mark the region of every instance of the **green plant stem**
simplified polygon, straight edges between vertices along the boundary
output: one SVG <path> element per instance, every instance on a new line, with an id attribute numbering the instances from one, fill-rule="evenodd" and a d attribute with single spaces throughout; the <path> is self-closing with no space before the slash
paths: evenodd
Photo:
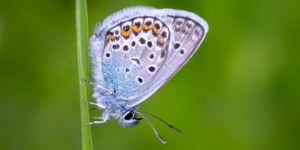
<path id="1" fill-rule="evenodd" d="M 77 43 L 77 48 L 78 64 L 79 78 L 88 79 L 88 65 L 89 61 L 88 48 L 88 26 L 87 9 L 86 0 L 75 0 L 76 2 L 76 21 Z M 80 90 L 80 101 L 81 117 L 81 121 L 82 143 L 82 149 L 85 150 L 93 150 L 92 143 L 91 130 L 89 125 L 84 125 L 89 122 L 89 111 L 88 104 L 82 102 L 81 100 L 87 100 L 88 96 L 88 83 L 81 80 L 79 80 Z"/>

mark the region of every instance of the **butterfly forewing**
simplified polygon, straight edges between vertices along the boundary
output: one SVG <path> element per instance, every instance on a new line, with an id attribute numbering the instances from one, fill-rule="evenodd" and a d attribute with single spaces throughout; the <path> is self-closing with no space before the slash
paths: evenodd
<path id="1" fill-rule="evenodd" d="M 198 23 L 187 17 L 182 17 L 168 16 L 166 21 L 172 24 L 174 28 L 172 33 L 171 38 L 172 38 L 170 42 L 166 60 L 155 77 L 150 84 L 152 86 L 145 87 L 143 91 L 139 94 L 140 96 L 129 106 L 133 106 L 138 104 L 145 100 L 156 92 L 160 88 L 169 80 L 174 76 L 176 72 L 180 70 L 183 65 L 187 62 L 196 51 L 201 43 L 205 35 L 204 28 Z"/>
<path id="2" fill-rule="evenodd" d="M 121 23 L 110 29 L 107 33 L 103 56 L 103 72 L 104 78 L 109 90 L 114 91 L 115 97 L 125 100 L 136 98 L 138 94 L 143 92 L 144 88 L 149 86 L 165 62 L 168 52 L 170 37 L 170 32 L 167 26 L 163 24 L 163 22 L 156 18 L 152 17 L 142 16 L 143 17 L 134 18 Z"/>
<path id="3" fill-rule="evenodd" d="M 204 30 L 202 26 L 194 21 L 188 18 L 182 17 L 175 17 L 169 16 L 168 19 L 171 20 L 175 28 L 174 35 L 174 39 L 170 45 L 170 47 L 167 59 L 165 63 L 164 67 L 160 73 L 161 75 L 157 76 L 157 80 L 163 80 L 173 76 L 191 57 L 196 51 L 198 48 L 204 36 Z"/>

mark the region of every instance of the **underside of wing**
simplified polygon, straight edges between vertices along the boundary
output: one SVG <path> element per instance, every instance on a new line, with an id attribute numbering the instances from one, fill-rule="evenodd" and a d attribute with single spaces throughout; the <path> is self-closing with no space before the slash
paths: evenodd
<path id="1" fill-rule="evenodd" d="M 117 39 L 119 41 L 122 40 L 120 34 L 121 36 L 121 25 L 125 22 L 132 19 L 134 17 L 136 18 L 140 16 L 143 16 L 145 13 L 155 9 L 152 7 L 147 7 L 140 6 L 136 7 L 129 7 L 119 11 L 106 18 L 105 20 L 98 24 L 95 28 L 94 34 L 93 35 L 90 39 L 90 55 L 92 59 L 93 67 L 93 77 L 94 79 L 96 84 L 106 89 L 110 89 L 113 93 L 114 89 L 113 87 L 112 89 L 105 79 L 103 67 L 104 67 L 104 59 L 108 57 L 105 56 L 110 55 L 105 53 L 105 48 L 106 50 L 110 48 L 112 49 L 110 50 L 116 50 L 112 48 L 117 48 L 117 51 L 118 50 L 122 48 L 123 50 L 123 47 L 112 47 L 112 45 L 107 45 L 109 44 L 116 43 Z M 109 94 L 105 90 L 95 87 L 94 90 L 95 90 L 94 97 L 100 96 L 102 94 Z M 108 34 L 113 30 L 119 30 L 120 33 L 114 33 L 116 37 L 116 39 L 113 39 L 111 43 L 110 41 L 110 36 L 114 37 L 114 35 L 112 35 Z M 121 60 L 117 60 L 118 63 Z M 130 47 L 130 45 L 127 46 Z"/>
<path id="2" fill-rule="evenodd" d="M 139 96 L 138 94 L 143 92 L 144 87 L 147 87 L 155 77 L 165 62 L 168 50 L 170 38 L 168 29 L 160 20 L 150 17 L 145 16 L 131 19 L 119 24 L 108 31 L 106 38 L 106 42 L 104 46 L 103 63 L 103 75 L 109 90 L 113 91 L 115 97 L 125 100 L 129 100 Z"/>
<path id="3" fill-rule="evenodd" d="M 142 102 L 148 98 L 152 95 L 158 90 L 178 72 L 188 61 L 197 50 L 203 40 L 205 36 L 208 31 L 208 25 L 203 19 L 196 15 L 192 13 L 188 12 L 169 9 L 165 9 L 167 17 L 164 21 L 167 25 L 171 31 L 171 38 L 169 46 L 168 53 L 166 60 L 164 64 L 160 69 L 160 70 L 155 77 L 148 87 L 143 91 L 142 96 L 138 98 L 131 102 L 128 106 L 135 106 Z"/>
<path id="4" fill-rule="evenodd" d="M 155 9 L 151 7 L 139 7 L 127 8 L 116 13 L 106 19 L 97 27 L 95 32 L 91 39 L 91 54 L 94 67 L 94 77 L 97 84 L 113 92 L 114 97 L 127 101 L 128 106 L 135 106 L 145 100 L 153 94 L 160 88 L 188 61 L 198 48 L 203 40 L 208 30 L 208 25 L 201 17 L 189 12 L 170 9 Z M 100 91 L 102 89 L 95 89 Z"/>

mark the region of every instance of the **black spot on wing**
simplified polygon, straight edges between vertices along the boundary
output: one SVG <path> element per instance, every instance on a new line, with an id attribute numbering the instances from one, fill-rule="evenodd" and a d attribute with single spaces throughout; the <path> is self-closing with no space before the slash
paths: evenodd
<path id="1" fill-rule="evenodd" d="M 134 47 L 135 47 L 136 43 L 135 41 L 132 41 L 131 46 Z"/>
<path id="2" fill-rule="evenodd" d="M 179 20 L 175 22 L 176 25 L 180 25 L 184 22 L 180 20 Z"/>
<path id="3" fill-rule="evenodd" d="M 153 53 L 149 55 L 150 60 L 151 59 L 155 59 L 153 58 L 155 57 Z"/>
<path id="4" fill-rule="evenodd" d="M 144 38 L 140 38 L 139 41 L 141 44 L 145 44 L 146 40 Z"/>
<path id="5" fill-rule="evenodd" d="M 138 29 L 141 25 L 141 22 L 136 22 L 135 24 L 137 27 Z"/>
<path id="6" fill-rule="evenodd" d="M 114 44 L 112 48 L 115 50 L 119 49 L 120 47 L 120 45 L 118 44 Z"/>
<path id="7" fill-rule="evenodd" d="M 166 54 L 166 52 L 167 51 L 163 50 L 161 52 L 160 58 L 164 58 Z"/>
<path id="8" fill-rule="evenodd" d="M 140 65 L 140 60 L 137 58 L 131 58 L 131 61 L 135 62 L 136 64 Z"/>
<path id="9" fill-rule="evenodd" d="M 148 26 L 152 25 L 152 22 L 151 21 L 147 21 L 145 24 Z"/>
<path id="10" fill-rule="evenodd" d="M 143 82 L 143 79 L 140 77 L 138 77 L 137 80 L 140 84 L 141 83 Z"/>
<path id="11" fill-rule="evenodd" d="M 165 31 L 161 34 L 162 38 L 166 38 L 167 37 L 167 33 Z"/>
<path id="12" fill-rule="evenodd" d="M 156 68 L 153 66 L 151 66 L 147 69 L 151 72 L 154 72 Z"/>
<path id="13" fill-rule="evenodd" d="M 128 25 L 124 26 L 123 29 L 124 31 L 128 31 L 130 28 L 130 26 Z"/>
<path id="14" fill-rule="evenodd" d="M 174 45 L 174 49 L 178 49 L 181 45 L 180 43 L 175 43 Z"/>
<path id="15" fill-rule="evenodd" d="M 178 52 L 182 55 L 185 53 L 185 50 L 182 49 Z"/>
<path id="16" fill-rule="evenodd" d="M 196 29 L 198 30 L 195 30 L 195 35 L 198 36 L 200 35 L 200 29 Z"/>
<path id="17" fill-rule="evenodd" d="M 151 48 L 152 48 L 153 45 L 151 41 L 148 41 L 147 44 L 148 47 Z"/>
<path id="18" fill-rule="evenodd" d="M 191 28 L 192 24 L 190 23 L 186 23 L 186 26 L 189 28 Z"/>
<path id="19" fill-rule="evenodd" d="M 123 48 L 123 51 L 128 51 L 129 49 L 129 48 L 126 44 Z"/>
<path id="20" fill-rule="evenodd" d="M 158 31 L 160 29 L 160 25 L 157 23 L 156 22 L 155 27 Z"/>

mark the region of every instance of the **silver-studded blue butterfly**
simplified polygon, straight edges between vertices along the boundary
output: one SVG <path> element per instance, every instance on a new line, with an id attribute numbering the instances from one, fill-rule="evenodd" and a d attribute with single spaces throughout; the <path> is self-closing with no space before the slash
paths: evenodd
<path id="1" fill-rule="evenodd" d="M 136 106 L 144 101 L 160 89 L 166 82 L 170 80 L 191 57 L 196 51 L 200 45 L 208 31 L 208 25 L 205 20 L 193 13 L 181 10 L 167 9 L 156 9 L 152 7 L 136 6 L 138 7 L 129 7 L 115 13 L 108 17 L 96 27 L 94 34 L 90 40 L 90 47 L 94 73 L 93 77 L 94 83 L 84 79 L 81 79 L 94 85 L 94 92 L 93 96 L 97 103 L 84 101 L 84 102 L 98 106 L 97 109 L 103 109 L 105 110 L 101 117 L 93 117 L 104 121 L 95 121 L 87 124 L 91 124 L 104 123 L 112 116 L 119 119 L 119 123 L 124 127 L 131 127 L 137 125 L 142 118 L 137 118 L 137 114 L 145 118 L 152 127 L 159 139 L 165 144 L 167 144 L 156 131 L 152 124 L 142 113 L 148 114 L 162 121 L 173 129 L 182 132 L 181 130 L 175 128 L 164 121 L 153 115 L 144 111 L 136 110 Z"/>

